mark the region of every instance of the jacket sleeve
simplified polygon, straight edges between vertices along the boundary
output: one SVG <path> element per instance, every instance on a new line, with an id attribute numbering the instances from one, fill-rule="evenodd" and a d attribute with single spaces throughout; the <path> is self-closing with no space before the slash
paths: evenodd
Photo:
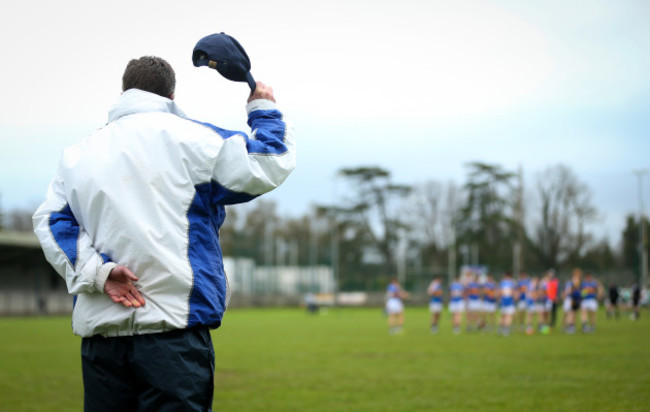
<path id="1" fill-rule="evenodd" d="M 295 168 L 295 147 L 292 129 L 285 123 L 281 112 L 277 110 L 274 103 L 268 100 L 260 99 L 251 102 L 247 105 L 248 123 L 252 130 L 250 135 L 235 134 L 225 139 L 215 161 L 213 171 L 213 178 L 218 184 L 221 190 L 220 203 L 238 203 L 243 202 L 270 191 L 279 186 Z"/>
<path id="2" fill-rule="evenodd" d="M 45 201 L 37 210 L 33 216 L 34 231 L 40 242 L 46 259 L 65 280 L 70 294 L 103 292 L 105 282 L 110 272 L 116 265 L 108 256 L 99 253 L 94 248 L 90 236 L 79 224 L 72 212 L 65 195 L 64 183 L 58 174 L 50 184 Z"/>

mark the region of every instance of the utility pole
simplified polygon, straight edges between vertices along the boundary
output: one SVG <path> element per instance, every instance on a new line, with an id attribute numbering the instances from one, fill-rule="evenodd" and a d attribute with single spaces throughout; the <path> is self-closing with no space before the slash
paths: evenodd
<path id="1" fill-rule="evenodd" d="M 517 195 L 515 209 L 515 219 L 517 227 L 517 238 L 513 247 L 513 277 L 517 279 L 522 269 L 522 261 L 523 237 L 523 173 L 521 165 L 519 165 L 518 174 L 518 182 Z"/>
<path id="2" fill-rule="evenodd" d="M 403 234 L 398 232 L 398 241 L 396 258 L 397 262 L 397 271 L 398 281 L 402 287 L 405 287 L 406 275 L 406 257 L 408 245 L 408 241 Z"/>
<path id="3" fill-rule="evenodd" d="M 316 218 L 309 223 L 310 245 L 310 273 L 309 288 L 309 292 L 319 292 L 320 290 L 316 287 L 317 283 L 316 281 L 317 277 L 316 269 L 318 258 L 318 234 L 316 230 Z"/>
<path id="4" fill-rule="evenodd" d="M 335 209 L 334 211 L 333 209 L 330 216 L 331 234 L 331 262 L 334 280 L 334 306 L 338 306 L 339 278 L 340 275 L 339 270 L 340 269 L 339 262 L 339 244 L 338 223 Z"/>
<path id="5" fill-rule="evenodd" d="M 455 224 L 453 220 L 452 221 L 450 231 L 451 238 L 450 243 L 448 247 L 448 283 L 451 284 L 455 278 L 457 269 L 456 268 L 456 235 Z"/>
<path id="6" fill-rule="evenodd" d="M 331 251 L 331 263 L 333 275 L 334 286 L 333 291 L 334 299 L 333 303 L 334 307 L 338 306 L 338 300 L 340 276 L 339 247 L 338 218 L 338 202 L 339 202 L 337 189 L 338 177 L 340 176 L 337 172 L 332 182 L 332 207 L 328 210 L 331 234 L 331 241 L 330 245 Z"/>
<path id="7" fill-rule="evenodd" d="M 274 226 L 272 222 L 268 222 L 265 228 L 265 254 L 264 258 L 267 271 L 267 278 L 264 283 L 265 292 L 277 293 L 276 285 L 276 271 L 273 265 L 275 250 L 275 246 L 276 244 L 274 234 Z"/>
<path id="8" fill-rule="evenodd" d="M 478 243 L 473 243 L 470 250 L 471 256 L 471 264 L 477 266 L 479 265 L 479 247 Z"/>
<path id="9" fill-rule="evenodd" d="M 637 175 L 638 181 L 639 211 L 639 249 L 640 257 L 639 286 L 642 291 L 644 290 L 645 282 L 647 275 L 648 263 L 648 259 L 646 235 L 646 228 L 644 216 L 643 191 L 643 182 L 642 184 L 643 176 L 649 171 L 646 169 L 636 169 L 632 172 Z"/>

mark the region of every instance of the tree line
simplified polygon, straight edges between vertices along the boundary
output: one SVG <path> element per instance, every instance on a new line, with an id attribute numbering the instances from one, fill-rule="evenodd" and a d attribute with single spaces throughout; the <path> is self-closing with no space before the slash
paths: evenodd
<path id="1" fill-rule="evenodd" d="M 248 204 L 227 208 L 228 219 L 219 232 L 224 256 L 252 258 L 257 265 L 325 265 L 333 267 L 341 290 L 380 290 L 393 275 L 424 284 L 434 275 L 452 275 L 464 264 L 484 264 L 496 277 L 505 272 L 541 272 L 550 268 L 567 271 L 577 266 L 597 272 L 605 270 L 638 275 L 639 261 L 639 219 L 634 215 L 627 216 L 619 247 L 612 247 L 607 239 L 596 239 L 591 230 L 597 222 L 598 210 L 593 203 L 591 190 L 567 165 L 559 164 L 548 167 L 534 177 L 534 187 L 524 187 L 523 170 L 508 170 L 497 164 L 473 162 L 466 165 L 466 176 L 463 184 L 431 180 L 415 184 L 395 183 L 389 170 L 376 166 L 363 166 L 340 169 L 337 174 L 339 182 L 336 204 L 315 205 L 301 216 L 280 216 L 276 203 L 260 198 Z M 31 230 L 31 211 L 15 210 L 4 213 L 0 210 L 0 229 L 21 230 Z"/>
<path id="2" fill-rule="evenodd" d="M 341 290 L 380 290 L 392 276 L 403 275 L 404 279 L 424 285 L 434 275 L 446 276 L 455 273 L 465 264 L 486 265 L 493 274 L 527 272 L 540 273 L 550 268 L 567 272 L 577 266 L 600 274 L 605 271 L 628 276 L 620 282 L 627 282 L 639 273 L 639 221 L 637 216 L 627 216 L 619 247 L 612 247 L 608 239 L 597 239 L 592 230 L 598 222 L 599 212 L 592 199 L 592 191 L 568 165 L 551 165 L 534 177 L 534 186 L 525 188 L 522 170 L 508 170 L 499 165 L 475 162 L 469 164 L 463 185 L 432 180 L 416 184 L 395 183 L 389 170 L 375 166 L 344 168 L 338 171 L 337 203 L 317 205 L 301 217 L 280 217 L 273 202 L 258 199 L 248 208 L 228 208 L 229 218 L 221 231 L 224 254 L 250 257 L 259 264 L 296 265 L 330 265 L 336 269 Z"/>

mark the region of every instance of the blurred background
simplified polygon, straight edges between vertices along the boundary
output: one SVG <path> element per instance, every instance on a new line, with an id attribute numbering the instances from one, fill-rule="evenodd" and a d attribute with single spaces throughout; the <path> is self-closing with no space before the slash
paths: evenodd
<path id="1" fill-rule="evenodd" d="M 326 304 L 381 304 L 386 283 L 394 276 L 424 304 L 426 287 L 433 276 L 454 277 L 463 265 L 482 265 L 498 279 L 504 272 L 539 274 L 553 267 L 564 280 L 575 266 L 593 272 L 604 285 L 615 283 L 625 289 L 645 280 L 648 247 L 644 201 L 649 201 L 650 103 L 650 5 L 644 1 L 608 2 L 436 1 L 224 2 L 118 1 L 100 4 L 66 0 L 58 2 L 15 2 L 3 7 L 0 42 L 5 58 L 0 71 L 5 79 L 0 109 L 0 314 L 67 313 L 73 305 L 63 282 L 48 266 L 31 231 L 31 215 L 43 199 L 62 149 L 82 139 L 106 122 L 108 109 L 121 93 L 121 75 L 129 59 L 152 54 L 168 59 L 177 73 L 176 101 L 190 117 L 231 129 L 247 130 L 244 106 L 248 93 L 246 84 L 229 82 L 210 69 L 192 67 L 191 50 L 201 36 L 223 31 L 237 38 L 250 55 L 254 77 L 273 86 L 280 109 L 295 129 L 298 143 L 298 168 L 280 189 L 249 204 L 229 208 L 221 239 L 233 293 L 232 305 L 295 305 L 309 292 Z"/>

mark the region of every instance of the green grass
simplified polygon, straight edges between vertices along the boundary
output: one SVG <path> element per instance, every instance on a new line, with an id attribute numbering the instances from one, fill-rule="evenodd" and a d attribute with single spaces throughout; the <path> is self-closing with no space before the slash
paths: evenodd
<path id="1" fill-rule="evenodd" d="M 448 411 L 533 410 L 640 411 L 650 409 L 650 319 L 645 313 L 639 322 L 606 320 L 601 313 L 596 334 L 571 336 L 556 332 L 549 335 L 514 334 L 507 338 L 484 333 L 452 335 L 448 316 L 444 317 L 441 333 L 432 336 L 428 329 L 428 312 L 423 308 L 407 308 L 406 335 L 388 336 L 385 318 L 379 309 L 330 309 L 325 315 L 311 316 L 299 310 L 279 309 L 230 310 L 223 327 L 212 334 L 216 351 L 215 410 L 254 411 Z M 71 334 L 68 318 L 0 318 L 0 411 L 82 411 L 83 393 L 80 366 L 80 339 Z"/>

